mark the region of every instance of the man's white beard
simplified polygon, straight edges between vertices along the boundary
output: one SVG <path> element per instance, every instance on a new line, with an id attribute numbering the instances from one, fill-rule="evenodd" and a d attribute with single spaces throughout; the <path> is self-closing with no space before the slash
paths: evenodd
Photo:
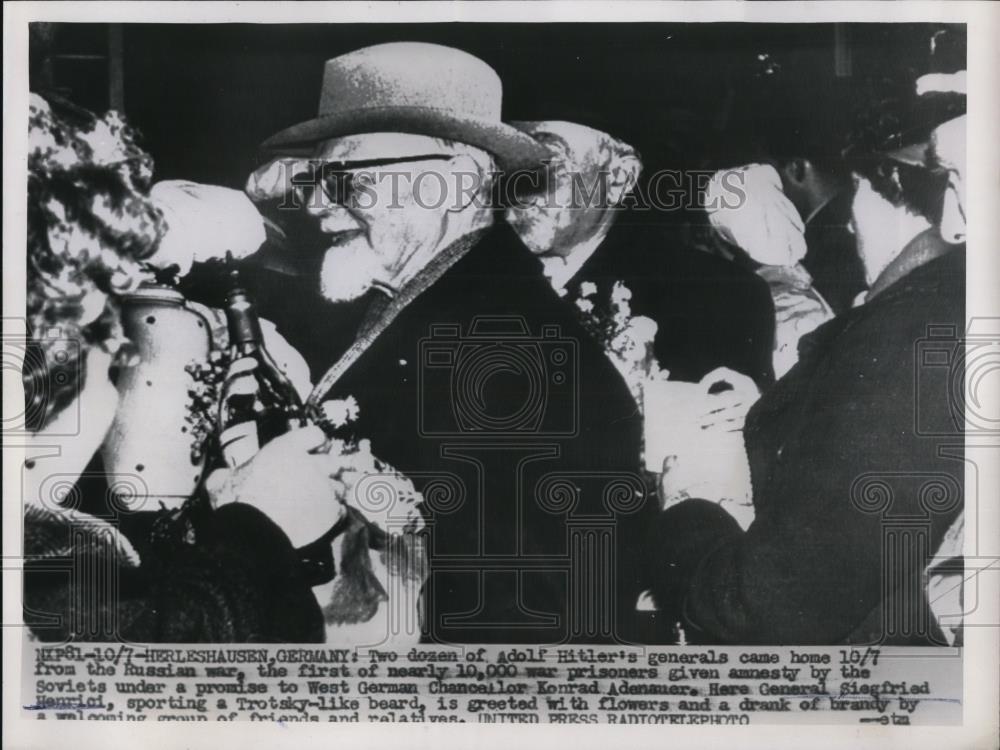
<path id="1" fill-rule="evenodd" d="M 322 295 L 331 302 L 347 302 L 361 297 L 372 285 L 377 280 L 381 280 L 385 273 L 376 256 L 370 249 L 351 244 L 351 245 L 331 247 L 326 251 L 321 268 L 320 281 Z"/>
<path id="2" fill-rule="evenodd" d="M 525 245 L 536 255 L 549 253 L 555 240 L 556 233 L 554 225 L 538 212 L 529 209 L 523 212 L 511 211 L 507 212 L 507 222 L 515 231 Z"/>

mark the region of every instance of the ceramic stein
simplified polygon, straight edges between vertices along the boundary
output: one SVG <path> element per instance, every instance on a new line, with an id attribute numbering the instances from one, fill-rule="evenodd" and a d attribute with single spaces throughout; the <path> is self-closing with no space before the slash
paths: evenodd
<path id="1" fill-rule="evenodd" d="M 117 485 L 137 488 L 133 498 L 117 498 L 131 510 L 153 510 L 178 507 L 194 492 L 205 471 L 205 443 L 214 423 L 216 404 L 212 382 L 206 375 L 211 373 L 212 338 L 209 321 L 187 303 L 183 295 L 170 285 L 144 284 L 136 292 L 122 299 L 122 322 L 125 333 L 138 350 L 138 363 L 122 369 L 117 382 L 120 398 L 115 418 L 102 447 L 102 456 L 110 488 Z"/>

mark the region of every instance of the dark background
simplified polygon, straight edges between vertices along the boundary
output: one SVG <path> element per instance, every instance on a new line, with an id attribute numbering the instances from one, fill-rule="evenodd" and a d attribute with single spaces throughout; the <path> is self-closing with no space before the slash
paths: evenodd
<path id="1" fill-rule="evenodd" d="M 929 39 L 941 24 L 492 24 L 402 24 L 187 25 L 175 24 L 32 24 L 32 89 L 55 91 L 97 112 L 118 107 L 140 131 L 157 164 L 156 179 L 181 178 L 240 187 L 255 163 L 257 144 L 280 128 L 315 116 L 324 61 L 347 51 L 385 41 L 429 41 L 459 47 L 482 58 L 497 70 L 504 84 L 504 119 L 569 119 L 611 132 L 638 147 L 648 167 L 711 167 L 729 159 L 743 160 L 754 144 L 769 137 L 792 137 L 804 111 L 813 119 L 809 131 L 834 146 L 832 132 L 872 78 L 908 77 L 928 71 Z"/>

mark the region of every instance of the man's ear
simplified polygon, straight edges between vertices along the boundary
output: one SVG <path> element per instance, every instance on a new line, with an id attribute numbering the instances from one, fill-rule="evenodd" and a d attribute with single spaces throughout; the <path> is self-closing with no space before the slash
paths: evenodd
<path id="1" fill-rule="evenodd" d="M 608 195 L 609 203 L 614 206 L 630 191 L 635 188 L 642 167 L 640 159 L 633 153 L 615 158 L 610 168 L 610 177 Z"/>
<path id="2" fill-rule="evenodd" d="M 800 158 L 794 158 L 784 163 L 781 169 L 781 176 L 786 180 L 793 185 L 798 186 L 802 185 L 806 180 L 808 174 L 811 170 L 812 166 L 808 159 Z"/>
<path id="3" fill-rule="evenodd" d="M 482 174 L 481 168 L 469 154 L 458 154 L 453 159 L 451 175 L 447 185 L 448 195 L 446 204 L 449 210 L 459 212 L 463 211 L 485 191 L 484 181 L 490 180 L 492 176 Z"/>

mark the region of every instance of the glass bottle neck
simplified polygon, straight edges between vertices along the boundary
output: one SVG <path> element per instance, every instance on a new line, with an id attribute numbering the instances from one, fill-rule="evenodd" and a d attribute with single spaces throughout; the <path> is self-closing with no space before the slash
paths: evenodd
<path id="1" fill-rule="evenodd" d="M 227 322 L 231 345 L 238 346 L 249 344 L 259 345 L 262 340 L 262 333 L 259 321 L 247 294 L 241 290 L 237 290 L 232 293 L 227 301 L 226 310 Z"/>

